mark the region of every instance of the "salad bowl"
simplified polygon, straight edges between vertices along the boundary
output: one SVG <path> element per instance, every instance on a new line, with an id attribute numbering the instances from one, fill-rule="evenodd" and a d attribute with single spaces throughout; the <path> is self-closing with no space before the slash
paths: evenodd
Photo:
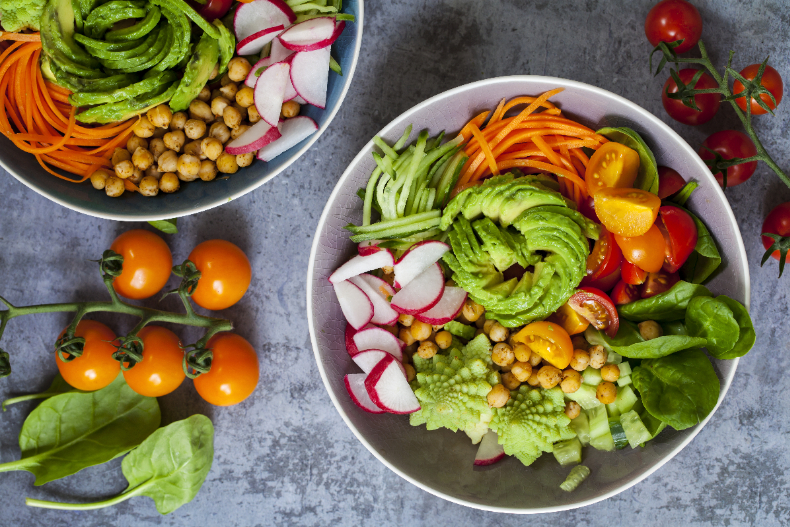
<path id="1" fill-rule="evenodd" d="M 321 216 L 311 252 L 307 278 L 308 322 L 316 361 L 326 389 L 341 416 L 363 445 L 379 460 L 404 479 L 437 496 L 459 504 L 485 510 L 514 513 L 538 513 L 564 510 L 588 505 L 617 494 L 646 478 L 681 451 L 715 414 L 715 409 L 700 423 L 681 432 L 668 428 L 642 448 L 606 452 L 587 449 L 583 463 L 591 469 L 591 476 L 571 494 L 559 489 L 569 470 L 559 465 L 551 455 L 544 455 L 527 468 L 512 457 L 490 467 L 473 467 L 476 448 L 465 434 L 444 429 L 429 431 L 424 427 L 412 427 L 407 416 L 365 413 L 353 403 L 344 386 L 343 376 L 357 371 L 344 345 L 345 320 L 328 275 L 357 251 L 344 226 L 350 223 L 360 225 L 363 205 L 356 192 L 366 184 L 375 166 L 372 140 L 362 149 L 339 180 Z M 450 138 L 473 116 L 496 105 L 500 99 L 539 94 L 560 86 L 565 90 L 551 99 L 569 117 L 594 129 L 625 126 L 636 130 L 655 154 L 658 164 L 675 169 L 688 180 L 696 180 L 700 185 L 687 204 L 706 224 L 719 245 L 723 263 L 717 275 L 706 285 L 716 294 L 724 294 L 749 305 L 749 275 L 745 250 L 735 219 L 724 194 L 707 167 L 692 148 L 663 122 L 637 105 L 606 90 L 570 80 L 537 76 L 513 76 L 490 79 L 462 86 L 433 97 L 400 115 L 377 134 L 392 145 L 410 123 L 415 131 L 427 129 L 432 136 L 445 129 Z M 717 408 L 725 396 L 735 374 L 738 360 L 712 360 L 721 385 Z"/>
<path id="2" fill-rule="evenodd" d="M 343 12 L 355 16 L 355 22 L 349 22 L 340 37 L 333 43 L 332 54 L 342 68 L 343 76 L 331 72 L 328 79 L 326 109 L 320 109 L 311 105 L 304 105 L 301 114 L 314 120 L 318 126 L 318 131 L 269 162 L 257 161 L 228 178 L 216 180 L 210 184 L 185 185 L 175 194 L 161 194 L 153 198 L 145 198 L 136 193 L 127 193 L 119 198 L 111 198 L 103 192 L 97 192 L 88 181 L 78 185 L 61 180 L 47 173 L 38 163 L 35 157 L 19 149 L 6 137 L 0 137 L 0 166 L 21 182 L 43 196 L 61 205 L 92 216 L 121 221 L 147 221 L 168 219 L 196 213 L 215 207 L 253 191 L 285 170 L 307 151 L 328 127 L 340 108 L 352 81 L 360 52 L 363 28 L 364 0 L 345 0 Z"/>

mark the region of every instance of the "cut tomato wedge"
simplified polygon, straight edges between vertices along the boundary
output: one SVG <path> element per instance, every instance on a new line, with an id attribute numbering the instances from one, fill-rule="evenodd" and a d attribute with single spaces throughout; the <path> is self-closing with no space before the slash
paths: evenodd
<path id="1" fill-rule="evenodd" d="M 570 363 L 573 353 L 573 345 L 569 333 L 558 324 L 547 321 L 537 321 L 526 326 L 512 337 L 514 343 L 523 343 L 542 358 L 559 369 L 565 369 Z"/>
<path id="2" fill-rule="evenodd" d="M 594 196 L 594 207 L 597 215 L 601 222 L 608 230 L 616 235 L 630 237 L 640 236 L 646 233 L 654 223 L 658 214 L 662 202 L 657 195 L 639 189 L 627 188 L 601 188 Z"/>
<path id="3" fill-rule="evenodd" d="M 579 334 L 585 331 L 589 325 L 589 321 L 584 318 L 566 302 L 554 313 L 547 319 L 550 322 L 557 323 L 565 329 L 569 335 L 574 335 Z"/>
<path id="4" fill-rule="evenodd" d="M 621 267 L 618 266 L 612 273 L 597 280 L 589 280 L 586 276 L 582 281 L 580 285 L 586 287 L 592 287 L 608 293 L 621 278 Z"/>
<path id="5" fill-rule="evenodd" d="M 586 168 L 585 180 L 590 195 L 595 195 L 601 188 L 629 188 L 634 186 L 640 164 L 639 156 L 636 151 L 622 144 L 611 141 L 602 145 L 592 156 Z"/>
<path id="6" fill-rule="evenodd" d="M 615 305 L 624 305 L 640 299 L 641 295 L 638 287 L 627 283 L 621 279 L 615 286 L 611 293 L 611 299 Z"/>
<path id="7" fill-rule="evenodd" d="M 694 250 L 697 243 L 698 235 L 697 227 L 689 214 L 680 208 L 673 206 L 662 206 L 659 212 L 660 216 L 656 223 L 665 240 L 665 261 L 662 268 L 669 273 L 677 272 Z"/>
<path id="8" fill-rule="evenodd" d="M 659 272 L 664 264 L 666 243 L 662 234 L 658 227 L 654 224 L 644 235 L 632 237 L 614 236 L 623 253 L 624 259 L 629 262 L 648 272 Z"/>
<path id="9" fill-rule="evenodd" d="M 619 316 L 614 304 L 609 296 L 599 289 L 588 287 L 583 287 L 578 289 L 576 293 L 569 298 L 568 304 L 578 313 L 597 329 L 605 332 L 608 336 L 613 337 L 616 335 L 619 328 Z"/>
<path id="10" fill-rule="evenodd" d="M 648 298 L 666 292 L 680 280 L 678 273 L 669 273 L 662 271 L 649 274 L 641 289 L 641 298 Z"/>
<path id="11" fill-rule="evenodd" d="M 679 173 L 672 169 L 667 167 L 659 166 L 658 169 L 659 182 L 658 197 L 663 200 L 679 191 L 684 187 L 686 182 Z"/>
<path id="12" fill-rule="evenodd" d="M 587 269 L 586 276 L 591 281 L 596 281 L 603 277 L 609 276 L 621 263 L 622 259 L 622 252 L 613 235 L 602 226 L 600 235 L 590 255 L 587 259 Z"/>
<path id="13" fill-rule="evenodd" d="M 621 270 L 621 277 L 624 282 L 630 285 L 641 285 L 647 279 L 647 272 L 628 261 L 624 261 Z"/>

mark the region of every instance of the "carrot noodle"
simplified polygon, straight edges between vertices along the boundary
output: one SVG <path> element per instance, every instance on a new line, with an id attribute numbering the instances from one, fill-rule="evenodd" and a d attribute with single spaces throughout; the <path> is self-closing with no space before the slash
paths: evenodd
<path id="1" fill-rule="evenodd" d="M 77 183 L 85 181 L 95 171 L 103 167 L 112 168 L 111 158 L 114 148 L 124 146 L 137 119 L 95 127 L 78 126 L 76 119 L 78 109 L 70 104 L 68 98 L 71 92 L 44 79 L 39 64 L 42 47 L 39 34 L 0 33 L 0 103 L 0 132 L 13 142 L 16 147 L 35 156 L 42 168 L 54 176 L 66 181 Z M 53 169 L 59 169 L 78 176 L 74 179 L 60 174 Z M 130 182 L 125 182 L 126 190 L 137 190 L 136 186 Z"/>

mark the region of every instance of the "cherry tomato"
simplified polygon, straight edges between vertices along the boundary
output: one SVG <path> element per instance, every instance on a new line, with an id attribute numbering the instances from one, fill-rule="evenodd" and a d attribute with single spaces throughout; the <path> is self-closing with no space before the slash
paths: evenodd
<path id="1" fill-rule="evenodd" d="M 172 266 L 172 256 L 169 248 L 162 238 L 151 232 L 145 230 L 137 229 L 123 233 L 115 239 L 110 248 L 124 258 L 122 272 L 113 282 L 114 289 L 122 296 L 131 299 L 144 299 L 153 296 L 162 289 L 170 277 Z"/>
<path id="2" fill-rule="evenodd" d="M 592 195 L 588 195 L 586 199 L 582 199 L 581 203 L 578 204 L 578 208 L 579 212 L 589 219 L 597 223 L 601 223 L 595 211 L 594 206 L 594 199 Z"/>
<path id="3" fill-rule="evenodd" d="M 748 135 L 736 130 L 724 130 L 713 134 L 706 139 L 700 149 L 699 154 L 703 160 L 714 159 L 714 155 L 709 149 L 720 154 L 726 160 L 734 158 L 748 158 L 757 154 L 756 147 Z M 727 169 L 727 187 L 736 186 L 748 180 L 754 173 L 757 167 L 757 160 L 732 166 Z M 724 185 L 722 173 L 718 172 L 715 176 L 720 185 Z"/>
<path id="4" fill-rule="evenodd" d="M 762 227 L 761 233 L 769 233 L 776 234 L 780 236 L 790 236 L 790 202 L 785 202 L 774 208 L 767 216 Z M 766 251 L 774 244 L 774 240 L 767 236 L 762 236 L 762 242 Z M 780 260 L 780 251 L 777 250 L 772 253 L 772 257 L 777 260 Z M 790 253 L 788 253 L 785 259 L 786 262 L 790 262 Z"/>
<path id="5" fill-rule="evenodd" d="M 97 321 L 82 319 L 78 324 L 75 331 L 75 336 L 85 338 L 85 343 L 82 355 L 69 362 L 62 361 L 56 352 L 56 364 L 64 380 L 74 388 L 85 391 L 94 391 L 106 387 L 117 377 L 120 370 L 120 364 L 112 356 L 117 349 L 114 343 L 116 337 L 113 331 L 105 325 Z M 64 329 L 60 336 L 66 333 Z"/>
<path id="6" fill-rule="evenodd" d="M 619 328 L 619 316 L 614 304 L 608 295 L 601 290 L 589 287 L 581 287 L 568 299 L 568 304 L 578 313 L 597 329 L 605 332 L 608 336 L 613 337 L 616 335 Z"/>
<path id="7" fill-rule="evenodd" d="M 645 34 L 650 43 L 655 47 L 660 42 L 670 43 L 679 40 L 684 40 L 673 50 L 677 53 L 683 53 L 696 45 L 700 38 L 702 31 L 702 19 L 697 9 L 691 4 L 684 0 L 664 0 L 655 5 L 648 14 L 645 21 Z"/>
<path id="8" fill-rule="evenodd" d="M 608 230 L 616 235 L 632 237 L 643 235 L 649 230 L 654 223 L 661 205 L 661 200 L 654 194 L 639 189 L 625 188 L 605 188 L 599 190 L 595 195 L 595 210 L 601 222 Z"/>
<path id="9" fill-rule="evenodd" d="M 231 333 L 219 333 L 208 340 L 207 347 L 213 350 L 213 357 L 210 371 L 197 377 L 194 381 L 195 387 L 201 397 L 211 404 L 218 406 L 228 406 L 237 404 L 251 395 L 259 382 L 259 364 L 257 355 L 250 343 L 241 336 Z"/>
<path id="10" fill-rule="evenodd" d="M 567 332 L 558 324 L 546 321 L 537 321 L 526 326 L 512 337 L 514 342 L 526 344 L 530 349 L 552 365 L 560 369 L 564 369 L 568 366 L 573 355 L 573 345 L 570 337 Z"/>
<path id="11" fill-rule="evenodd" d="M 660 210 L 660 216 L 656 223 L 665 240 L 665 261 L 662 269 L 670 273 L 677 272 L 686 261 L 693 251 L 697 243 L 698 235 L 696 226 L 690 215 L 680 208 L 673 206 L 663 206 Z"/>
<path id="12" fill-rule="evenodd" d="M 582 281 L 580 285 L 588 287 L 592 287 L 607 292 L 611 290 L 620 278 L 621 274 L 621 267 L 619 266 L 608 275 L 596 280 L 592 281 L 585 277 Z"/>
<path id="13" fill-rule="evenodd" d="M 143 340 L 143 360 L 131 368 L 123 372 L 125 380 L 134 391 L 141 395 L 151 397 L 159 397 L 172 392 L 183 382 L 185 375 L 182 365 L 184 354 L 179 338 L 171 330 L 158 326 L 146 326 L 137 334 Z"/>
<path id="14" fill-rule="evenodd" d="M 695 95 L 694 99 L 699 110 L 685 106 L 681 100 L 670 99 L 666 93 L 675 93 L 679 90 L 674 79 L 670 76 L 664 85 L 662 92 L 662 103 L 669 116 L 682 123 L 694 126 L 707 122 L 714 117 L 719 109 L 721 96 L 717 93 L 712 93 Z M 718 88 L 718 85 L 710 75 L 704 72 L 693 88 L 700 89 Z M 685 84 L 690 83 L 697 70 L 691 69 L 683 69 L 678 72 L 681 80 Z"/>
<path id="15" fill-rule="evenodd" d="M 658 197 L 663 200 L 681 190 L 685 185 L 685 180 L 673 169 L 667 167 L 659 166 L 658 169 L 659 182 Z"/>
<path id="16" fill-rule="evenodd" d="M 624 259 L 631 263 L 648 272 L 654 273 L 661 270 L 664 262 L 665 254 L 665 245 L 664 237 L 658 228 L 654 223 L 646 233 L 640 236 L 632 237 L 615 236 L 617 242 L 622 250 Z"/>
<path id="17" fill-rule="evenodd" d="M 601 232 L 599 237 L 596 241 L 593 249 L 587 260 L 587 269 L 585 278 L 591 281 L 595 281 L 612 273 L 620 264 L 622 260 L 622 253 L 612 234 L 603 227 L 601 227 Z"/>
<path id="18" fill-rule="evenodd" d="M 647 278 L 640 291 L 641 298 L 648 298 L 666 292 L 680 280 L 678 273 L 667 273 L 663 271 L 653 273 L 649 273 Z"/>
<path id="19" fill-rule="evenodd" d="M 563 327 L 569 335 L 574 335 L 582 333 L 586 330 L 590 323 L 576 311 L 566 302 L 554 313 L 547 319 L 550 322 L 556 323 Z"/>
<path id="20" fill-rule="evenodd" d="M 201 307 L 212 310 L 218 310 L 227 308 L 238 302 L 243 296 L 250 285 L 251 277 L 251 268 L 249 260 L 241 249 L 230 242 L 216 239 L 203 242 L 193 249 L 189 256 L 189 260 L 193 262 L 202 274 L 192 298 Z"/>
<path id="21" fill-rule="evenodd" d="M 599 189 L 608 187 L 617 188 L 628 188 L 633 187 L 640 164 L 639 156 L 636 151 L 624 145 L 612 141 L 604 144 L 593 154 L 586 168 L 585 178 L 590 196 L 594 195 Z"/>
<path id="22" fill-rule="evenodd" d="M 639 288 L 633 285 L 629 284 L 622 280 L 615 285 L 615 286 L 611 293 L 611 299 L 615 305 L 621 305 L 628 304 L 641 298 Z"/>
<path id="23" fill-rule="evenodd" d="M 630 262 L 624 261 L 622 267 L 621 276 L 623 281 L 627 284 L 632 285 L 641 285 L 645 280 L 648 273 Z"/>
<path id="24" fill-rule="evenodd" d="M 202 17 L 208 21 L 212 21 L 218 18 L 222 18 L 230 9 L 233 3 L 233 0 L 206 0 L 205 4 L 201 4 L 197 2 L 190 2 L 190 4 Z"/>
<path id="25" fill-rule="evenodd" d="M 781 76 L 775 69 L 767 64 L 761 78 L 761 85 L 765 87 L 774 97 L 776 101 L 776 105 L 772 102 L 770 97 L 766 94 L 761 94 L 760 97 L 765 104 L 773 110 L 781 102 L 783 95 L 783 82 Z M 746 79 L 750 81 L 754 80 L 761 65 L 759 64 L 753 64 L 741 70 L 740 74 Z M 761 107 L 754 98 L 751 98 L 751 113 L 755 115 L 760 115 L 769 113 Z M 733 86 L 733 94 L 738 94 L 744 91 L 744 85 L 736 79 Z M 746 97 L 742 97 L 735 100 L 741 110 L 746 111 Z"/>

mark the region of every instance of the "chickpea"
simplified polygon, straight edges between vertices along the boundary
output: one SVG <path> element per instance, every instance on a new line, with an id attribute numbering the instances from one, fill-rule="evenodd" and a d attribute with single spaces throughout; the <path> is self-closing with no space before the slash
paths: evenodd
<path id="1" fill-rule="evenodd" d="M 104 188 L 107 196 L 112 197 L 118 197 L 123 194 L 125 190 L 125 186 L 122 180 L 115 176 L 110 175 L 106 180 Z"/>
<path id="2" fill-rule="evenodd" d="M 540 381 L 538 375 L 538 370 L 533 368 L 533 370 L 530 376 L 526 382 L 531 386 L 536 387 L 540 385 Z"/>
<path id="3" fill-rule="evenodd" d="M 184 112 L 178 112 L 173 115 L 170 124 L 170 128 L 172 131 L 183 130 L 183 129 L 188 118 L 187 114 Z"/>
<path id="4" fill-rule="evenodd" d="M 398 318 L 398 322 L 402 325 L 408 327 L 410 327 L 414 321 L 415 320 L 414 316 L 406 314 L 400 314 Z"/>
<path id="5" fill-rule="evenodd" d="M 133 163 L 129 160 L 125 160 L 115 165 L 114 169 L 117 176 L 122 179 L 126 179 L 132 177 L 134 172 L 134 167 Z"/>
<path id="6" fill-rule="evenodd" d="M 599 384 L 596 391 L 596 398 L 603 404 L 610 404 L 615 402 L 616 398 L 617 392 L 616 388 L 614 384 L 610 382 L 604 381 Z"/>
<path id="7" fill-rule="evenodd" d="M 153 154 L 149 151 L 142 147 L 138 147 L 135 151 L 132 157 L 132 161 L 135 167 L 143 171 L 147 169 L 152 165 L 154 161 Z"/>
<path id="8" fill-rule="evenodd" d="M 233 82 L 230 78 L 227 72 L 222 77 L 220 83 L 221 81 L 221 86 L 224 86 L 232 82 Z"/>
<path id="9" fill-rule="evenodd" d="M 579 349 L 587 352 L 589 345 L 586 340 L 582 335 L 576 335 L 572 337 L 572 342 L 574 349 Z"/>
<path id="10" fill-rule="evenodd" d="M 241 125 L 242 117 L 241 112 L 236 108 L 232 106 L 227 106 L 222 115 L 224 123 L 230 128 L 233 129 L 237 128 Z"/>
<path id="11" fill-rule="evenodd" d="M 527 363 L 532 355 L 531 349 L 527 345 L 523 343 L 514 343 L 513 347 L 516 360 L 522 362 Z"/>
<path id="12" fill-rule="evenodd" d="M 659 337 L 663 335 L 663 329 L 657 322 L 650 320 L 647 321 L 644 321 L 638 324 L 638 328 L 641 336 L 646 340 L 651 340 Z"/>
<path id="13" fill-rule="evenodd" d="M 525 382 L 531 377 L 533 368 L 528 362 L 516 361 L 511 366 L 511 373 L 521 382 Z"/>
<path id="14" fill-rule="evenodd" d="M 189 109 L 189 114 L 191 118 L 196 119 L 201 119 L 205 121 L 211 121 L 214 117 L 211 111 L 211 107 L 205 102 L 198 99 L 194 99 L 190 104 Z"/>
<path id="15" fill-rule="evenodd" d="M 147 138 L 152 136 L 156 127 L 152 124 L 146 116 L 142 116 L 137 123 L 133 124 L 133 132 L 136 136 L 140 137 Z"/>
<path id="16" fill-rule="evenodd" d="M 406 371 L 407 378 L 407 382 L 411 382 L 416 376 L 416 372 L 414 368 L 411 364 L 406 364 L 405 363 L 404 368 Z"/>
<path id="17" fill-rule="evenodd" d="M 206 158 L 202 150 L 202 140 L 196 140 L 191 142 L 190 142 L 185 145 L 183 151 L 184 154 L 188 154 L 196 157 L 202 160 Z"/>
<path id="18" fill-rule="evenodd" d="M 216 165 L 213 161 L 209 160 L 205 160 L 201 162 L 200 167 L 198 174 L 201 180 L 206 181 L 210 181 L 214 180 L 217 174 L 217 169 Z"/>
<path id="19" fill-rule="evenodd" d="M 512 366 L 512 364 L 504 366 L 500 366 L 500 369 L 501 373 L 507 373 L 511 372 Z"/>
<path id="20" fill-rule="evenodd" d="M 529 361 L 530 365 L 534 368 L 541 364 L 542 360 L 542 358 L 539 354 L 532 352 L 529 358 Z"/>
<path id="21" fill-rule="evenodd" d="M 252 67 L 249 61 L 242 57 L 235 57 L 229 62 L 227 75 L 230 81 L 239 82 L 245 80 Z"/>
<path id="22" fill-rule="evenodd" d="M 148 176 L 144 176 L 138 186 L 140 194 L 149 197 L 158 195 L 159 190 L 159 183 L 158 179 Z"/>
<path id="23" fill-rule="evenodd" d="M 416 340 L 411 334 L 410 329 L 405 327 L 400 329 L 398 337 L 408 346 L 409 346 L 416 342 Z"/>
<path id="24" fill-rule="evenodd" d="M 580 415 L 581 411 L 581 407 L 578 402 L 573 401 L 569 401 L 566 405 L 565 412 L 566 416 L 570 419 L 575 419 Z"/>
<path id="25" fill-rule="evenodd" d="M 136 185 L 137 185 L 141 182 L 144 175 L 143 171 L 136 167 L 135 167 L 132 174 L 127 180 Z"/>
<path id="26" fill-rule="evenodd" d="M 603 367 L 607 360 L 608 354 L 604 348 L 600 345 L 598 345 L 589 347 L 590 361 L 590 366 L 595 369 L 599 369 Z"/>
<path id="27" fill-rule="evenodd" d="M 435 340 L 438 347 L 442 349 L 446 349 L 450 347 L 452 343 L 452 337 L 453 337 L 451 333 L 447 331 L 440 331 L 435 335 Z"/>
<path id="28" fill-rule="evenodd" d="M 179 179 L 174 172 L 168 172 L 163 174 L 159 181 L 159 187 L 162 192 L 167 193 L 172 193 L 177 191 L 180 187 L 180 183 Z"/>
<path id="29" fill-rule="evenodd" d="M 248 108 L 243 107 L 239 105 L 240 104 L 233 102 L 232 107 L 239 111 L 243 121 L 247 118 L 248 110 Z"/>
<path id="30" fill-rule="evenodd" d="M 229 101 L 234 100 L 239 90 L 236 83 L 230 82 L 232 83 L 227 84 L 223 86 L 219 90 L 223 97 Z"/>
<path id="31" fill-rule="evenodd" d="M 518 389 L 522 382 L 510 372 L 506 372 L 501 375 L 502 386 L 503 385 L 509 390 L 514 390 Z"/>
<path id="32" fill-rule="evenodd" d="M 618 380 L 620 376 L 620 370 L 618 365 L 614 364 L 607 364 L 602 367 L 600 371 L 602 379 L 609 382 L 614 382 Z"/>
<path id="33" fill-rule="evenodd" d="M 492 389 L 487 396 L 487 401 L 490 407 L 499 408 L 505 406 L 510 398 L 510 392 L 507 387 L 502 384 L 496 384 Z"/>
<path id="34" fill-rule="evenodd" d="M 254 153 L 249 153 L 245 154 L 240 154 L 236 156 L 237 165 L 242 168 L 250 166 L 254 160 Z"/>
<path id="35" fill-rule="evenodd" d="M 98 169 L 91 174 L 90 179 L 92 186 L 96 189 L 100 190 L 105 188 L 107 178 L 111 176 L 106 170 L 102 169 Z"/>
<path id="36" fill-rule="evenodd" d="M 244 133 L 251 128 L 249 125 L 240 125 L 235 129 L 231 130 L 231 139 L 235 139 L 239 137 Z"/>
<path id="37" fill-rule="evenodd" d="M 467 298 L 463 306 L 462 310 L 462 314 L 465 319 L 469 322 L 476 322 L 483 314 L 486 310 L 479 304 L 478 304 L 470 298 Z"/>
<path id="38" fill-rule="evenodd" d="M 158 138 L 160 139 L 164 137 L 164 136 L 169 130 L 169 128 L 156 128 L 153 135 L 152 134 L 151 139 Z"/>
<path id="39" fill-rule="evenodd" d="M 201 149 L 203 154 L 210 160 L 215 161 L 223 151 L 223 146 L 221 142 L 217 139 L 212 137 L 205 137 L 201 142 Z"/>
<path id="40" fill-rule="evenodd" d="M 283 103 L 281 110 L 281 116 L 286 119 L 294 117 L 298 115 L 301 108 L 300 104 L 294 101 L 288 101 Z"/>
<path id="41" fill-rule="evenodd" d="M 189 139 L 196 140 L 202 138 L 206 133 L 206 124 L 203 120 L 191 119 L 185 123 L 184 131 L 186 135 Z"/>
<path id="42" fill-rule="evenodd" d="M 212 124 L 209 130 L 209 136 L 217 139 L 224 144 L 230 140 L 231 135 L 230 130 L 223 122 L 217 122 Z"/>
<path id="43" fill-rule="evenodd" d="M 228 100 L 224 96 L 220 96 L 213 99 L 211 103 L 211 110 L 213 114 L 217 117 L 221 117 L 224 111 L 230 104 Z"/>
<path id="44" fill-rule="evenodd" d="M 487 335 L 489 334 L 491 329 L 496 322 L 496 321 L 492 319 L 490 320 L 485 320 L 485 321 L 482 328 L 485 334 Z"/>
<path id="45" fill-rule="evenodd" d="M 132 135 L 127 142 L 126 149 L 132 154 L 140 147 L 147 149 L 149 145 L 149 141 L 144 138 L 139 137 L 135 135 Z"/>
<path id="46" fill-rule="evenodd" d="M 495 342 L 503 342 L 508 339 L 509 334 L 509 330 L 503 326 L 498 322 L 494 322 L 496 323 L 490 328 L 489 335 L 490 339 Z"/>
<path id="47" fill-rule="evenodd" d="M 410 331 L 415 340 L 422 341 L 429 339 L 432 333 L 432 328 L 430 324 L 425 323 L 415 319 L 410 327 Z"/>
<path id="48" fill-rule="evenodd" d="M 123 161 L 131 160 L 131 154 L 128 150 L 121 148 L 116 148 L 113 153 L 111 160 L 112 165 L 114 166 L 118 164 Z"/>
<path id="49" fill-rule="evenodd" d="M 178 156 L 176 152 L 172 150 L 167 150 L 161 154 L 158 160 L 158 170 L 161 172 L 175 172 L 177 169 L 177 164 Z"/>
<path id="50" fill-rule="evenodd" d="M 581 375 L 578 371 L 569 368 L 562 371 L 562 380 L 560 384 L 561 388 L 564 393 L 574 393 L 580 388 L 581 384 Z"/>
<path id="51" fill-rule="evenodd" d="M 494 363 L 500 366 L 507 366 L 513 363 L 515 359 L 515 355 L 511 346 L 503 342 L 498 342 L 493 348 L 491 358 Z"/>
<path id="52" fill-rule="evenodd" d="M 556 367 L 549 365 L 544 365 L 538 372 L 538 379 L 542 388 L 546 389 L 550 389 L 556 386 L 560 383 L 562 376 L 562 372 Z"/>
<path id="53" fill-rule="evenodd" d="M 243 107 L 248 108 L 254 105 L 254 90 L 248 86 L 245 86 L 236 93 L 235 98 L 236 103 Z"/>
<path id="54" fill-rule="evenodd" d="M 150 141 L 148 149 L 152 154 L 155 161 L 159 161 L 158 160 L 161 154 L 168 150 L 162 138 L 155 138 Z"/>
<path id="55" fill-rule="evenodd" d="M 197 98 L 202 101 L 207 102 L 210 100 L 211 96 L 211 90 L 207 87 L 209 86 L 204 86 L 199 94 L 198 94 Z"/>
<path id="56" fill-rule="evenodd" d="M 157 128 L 169 128 L 173 115 L 171 108 L 166 104 L 161 104 L 147 111 L 147 116 L 149 121 Z"/>
<path id="57" fill-rule="evenodd" d="M 158 169 L 156 165 L 152 165 L 144 172 L 146 177 L 151 177 L 155 178 L 158 182 L 162 174 Z"/>
<path id="58" fill-rule="evenodd" d="M 190 154 L 183 154 L 178 159 L 177 170 L 180 176 L 184 176 L 181 181 L 191 181 L 197 178 L 200 167 L 200 161 L 198 157 Z M 183 179 L 185 178 L 192 178 L 190 179 Z"/>
<path id="59" fill-rule="evenodd" d="M 215 64 L 215 65 L 210 74 L 209 79 L 212 80 L 216 79 L 217 75 L 218 77 L 219 69 L 219 64 Z"/>
<path id="60" fill-rule="evenodd" d="M 260 115 L 255 105 L 252 105 L 247 108 L 248 114 L 248 121 L 253 124 L 254 124 L 260 121 L 261 119 Z"/>
<path id="61" fill-rule="evenodd" d="M 590 355 L 587 351 L 580 349 L 575 349 L 572 358 L 570 362 L 570 367 L 577 371 L 582 371 L 587 368 L 590 362 Z"/>
<path id="62" fill-rule="evenodd" d="M 186 141 L 186 137 L 184 131 L 180 130 L 176 130 L 168 133 L 164 136 L 163 141 L 167 148 L 176 152 L 180 152 Z"/>
<path id="63" fill-rule="evenodd" d="M 433 357 L 438 351 L 438 346 L 433 342 L 426 340 L 420 344 L 417 350 L 417 354 L 424 359 L 429 359 Z"/>

